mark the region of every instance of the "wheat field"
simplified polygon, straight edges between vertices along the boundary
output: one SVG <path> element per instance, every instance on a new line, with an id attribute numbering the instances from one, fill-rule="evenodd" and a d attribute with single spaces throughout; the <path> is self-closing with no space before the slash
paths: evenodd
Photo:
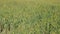
<path id="1" fill-rule="evenodd" d="M 0 34 L 60 34 L 60 0 L 0 0 Z"/>

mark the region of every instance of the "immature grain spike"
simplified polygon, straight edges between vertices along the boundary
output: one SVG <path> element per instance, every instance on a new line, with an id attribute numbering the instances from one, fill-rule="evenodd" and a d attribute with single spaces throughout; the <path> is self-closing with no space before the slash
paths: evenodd
<path id="1" fill-rule="evenodd" d="M 10 31 L 10 24 L 8 24 L 8 31 Z"/>
<path id="2" fill-rule="evenodd" d="M 1 24 L 0 22 L 0 34 L 2 32 L 4 28 L 4 24 Z"/>

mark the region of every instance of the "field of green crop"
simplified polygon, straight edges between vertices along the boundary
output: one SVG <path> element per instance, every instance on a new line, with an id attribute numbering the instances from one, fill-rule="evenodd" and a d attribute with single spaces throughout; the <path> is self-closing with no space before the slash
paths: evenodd
<path id="1" fill-rule="evenodd" d="M 0 34 L 60 34 L 60 0 L 0 0 Z"/>

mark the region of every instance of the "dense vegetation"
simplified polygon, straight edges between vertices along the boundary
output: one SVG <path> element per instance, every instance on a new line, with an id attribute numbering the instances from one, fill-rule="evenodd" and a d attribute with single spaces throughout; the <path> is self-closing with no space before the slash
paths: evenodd
<path id="1" fill-rule="evenodd" d="M 60 0 L 0 0 L 0 34 L 60 34 Z"/>

